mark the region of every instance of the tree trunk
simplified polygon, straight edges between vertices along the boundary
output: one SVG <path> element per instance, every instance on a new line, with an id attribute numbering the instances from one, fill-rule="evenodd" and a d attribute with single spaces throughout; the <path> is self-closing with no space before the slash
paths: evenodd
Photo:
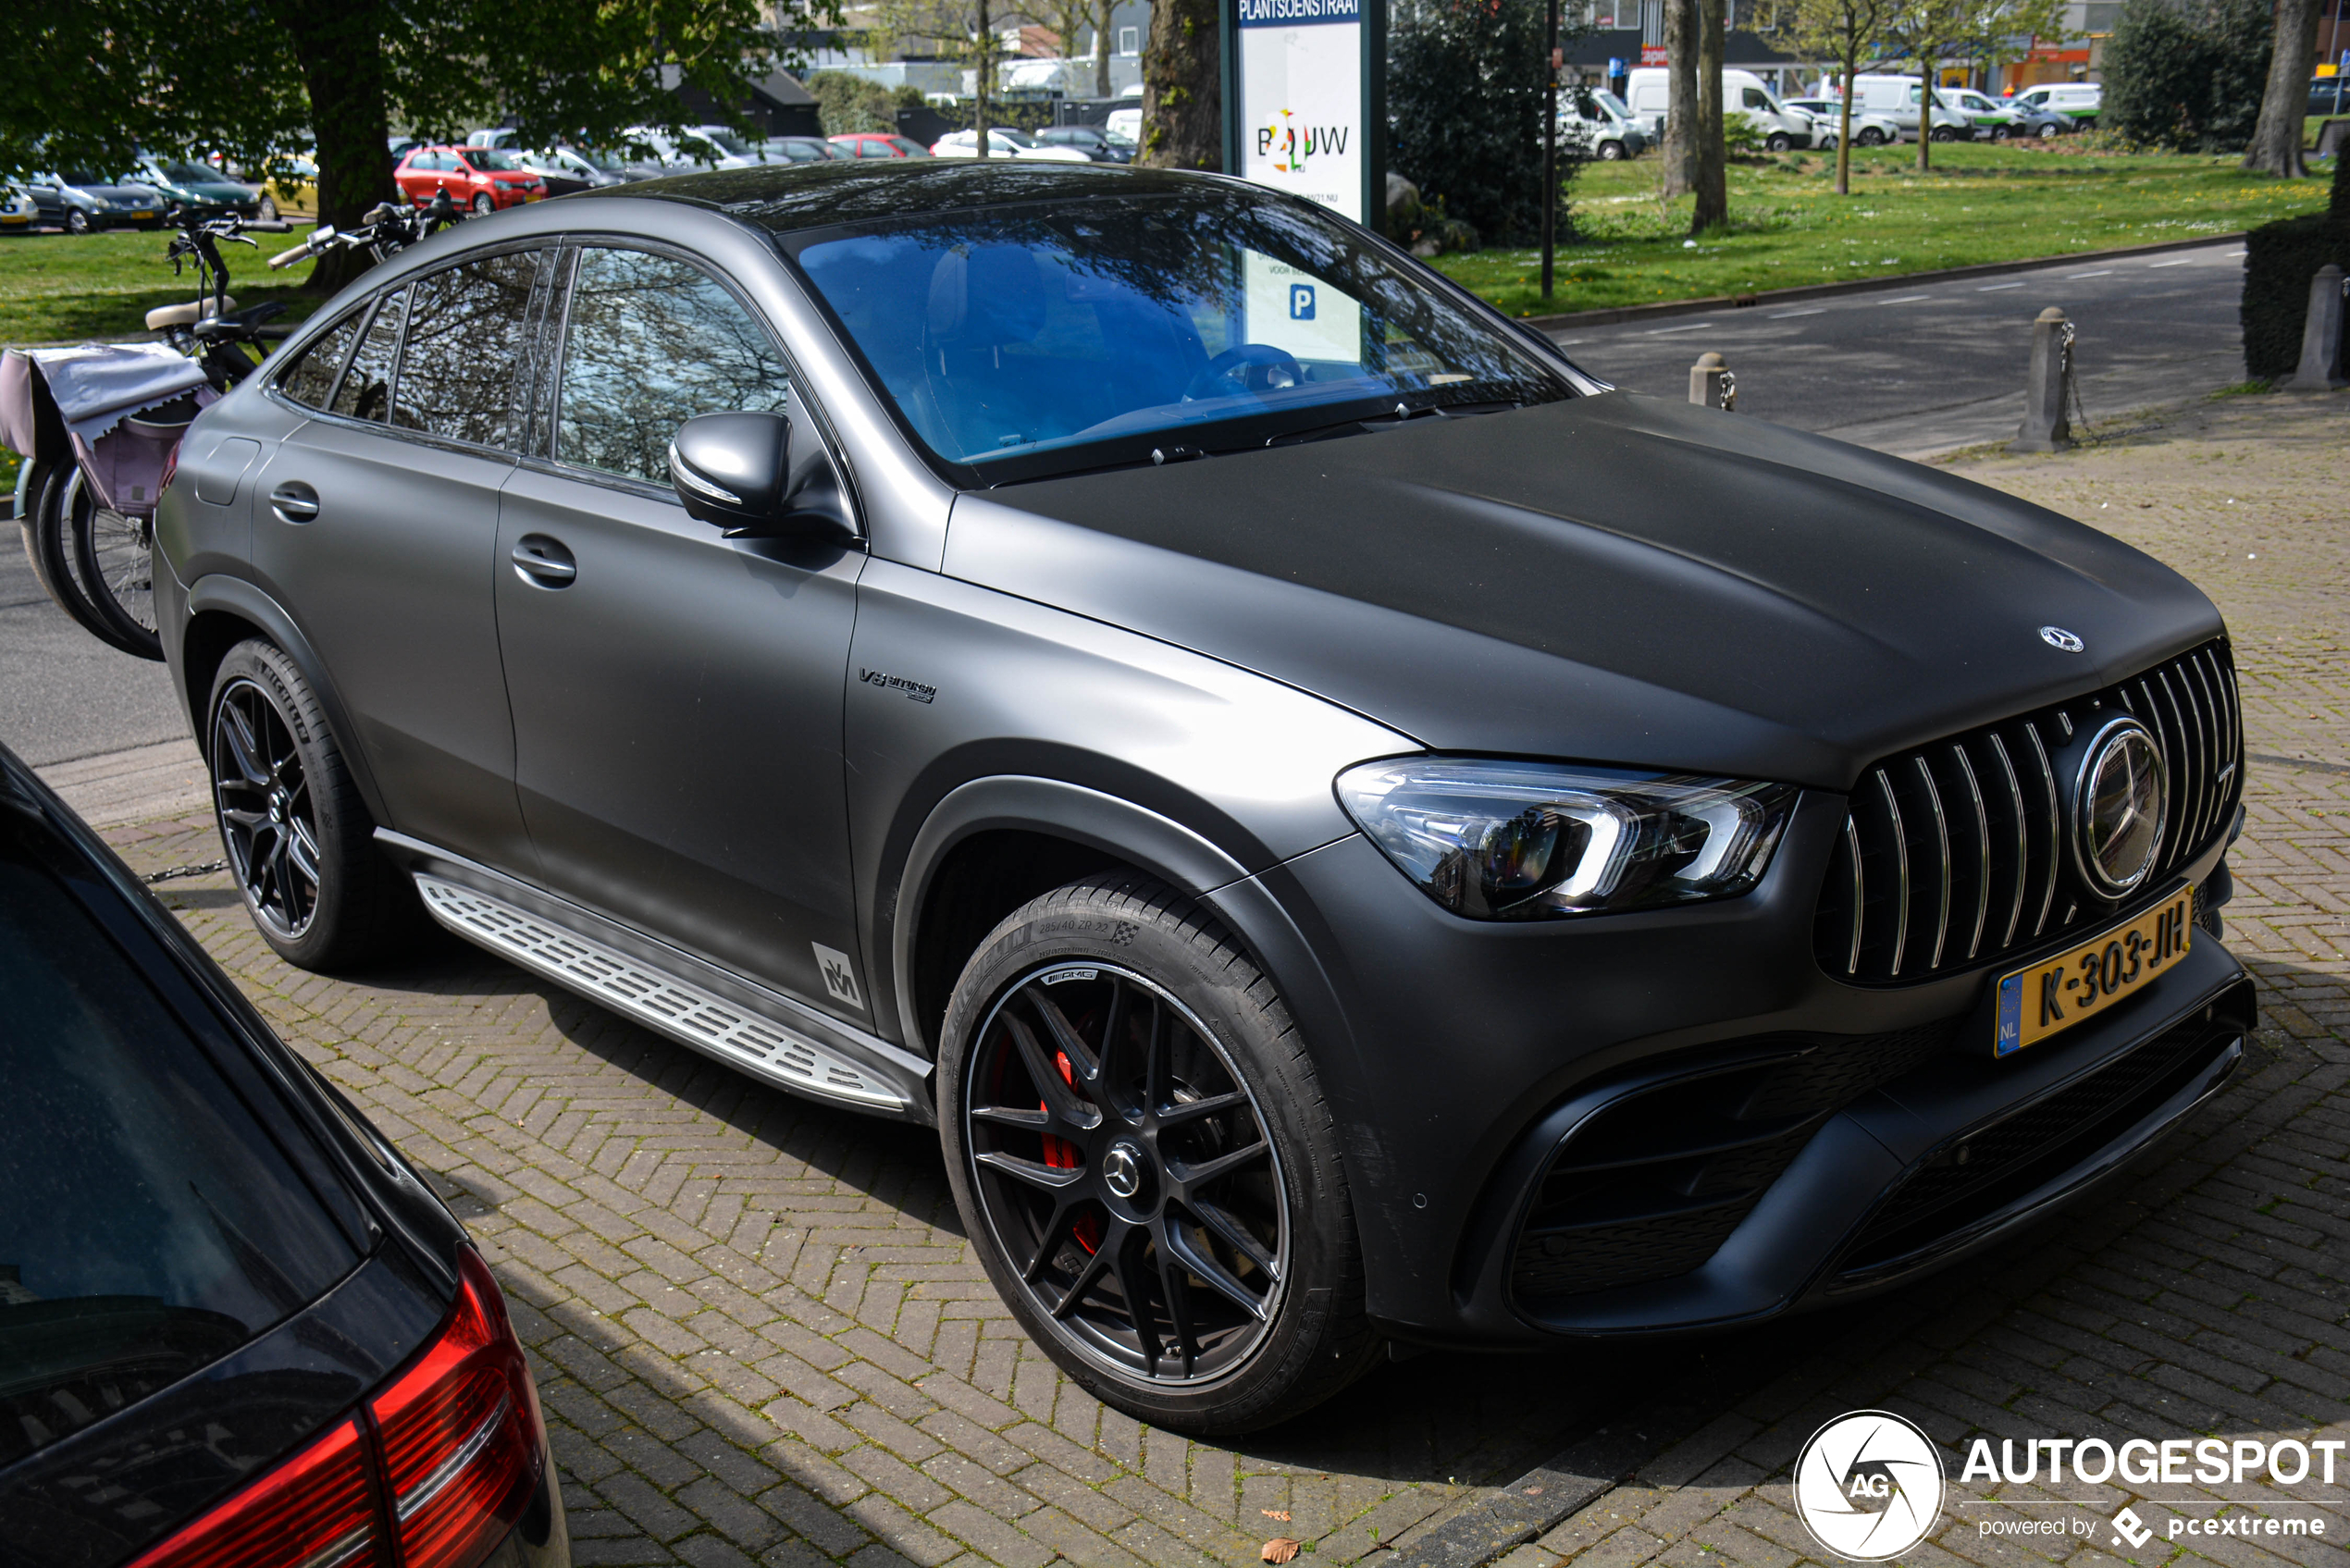
<path id="1" fill-rule="evenodd" d="M 1664 196 L 1677 196 L 1694 189 L 1696 178 L 1697 105 L 1698 0 L 1664 0 L 1664 46 L 1667 54 L 1668 105 L 1661 149 Z"/>
<path id="2" fill-rule="evenodd" d="M 1915 167 L 1922 170 L 1930 168 L 1930 153 L 1935 110 L 1934 98 L 1937 89 L 1936 46 L 1929 44 L 1921 47 L 1921 77 L 1920 131 Z"/>
<path id="3" fill-rule="evenodd" d="M 1149 40 L 1144 53 L 1144 138 L 1137 163 L 1150 167 L 1219 171 L 1222 166 L 1221 56 L 1216 0 L 1156 0 L 1151 9 Z"/>
<path id="4" fill-rule="evenodd" d="M 1856 48 L 1838 62 L 1842 72 L 1842 86 L 1838 101 L 1840 120 L 1837 154 L 1835 190 L 1839 197 L 1850 194 L 1850 151 L 1852 136 L 1853 100 L 1853 83 L 1858 52 Z"/>
<path id="5" fill-rule="evenodd" d="M 1725 103 L 1725 0 L 1697 0 L 1700 21 L 1696 73 L 1697 118 L 1694 180 L 1695 200 L 1691 226 L 1693 235 L 1722 227 L 1727 223 Z"/>
<path id="6" fill-rule="evenodd" d="M 2279 0 L 2275 21 L 2273 49 L 2257 127 L 2242 165 L 2245 169 L 2283 178 L 2299 178 L 2306 174 L 2301 141 L 2319 17 L 2319 0 Z"/>
<path id="7" fill-rule="evenodd" d="M 1115 0 L 1097 0 L 1093 12 L 1095 35 L 1095 97 L 1107 100 L 1112 94 L 1111 55 L 1114 42 L 1112 26 Z"/>
<path id="8" fill-rule="evenodd" d="M 390 177 L 388 107 L 383 60 L 384 12 L 377 0 L 302 0 L 283 6 L 279 16 L 309 95 L 317 167 L 319 221 L 340 229 L 359 228 L 367 210 L 399 194 Z M 331 294 L 373 264 L 362 252 L 340 248 L 321 255 L 314 265 L 305 287 Z"/>
<path id="9" fill-rule="evenodd" d="M 975 155 L 983 160 L 990 155 L 988 105 L 990 72 L 995 52 L 989 0 L 977 0 L 976 11 L 978 43 L 974 74 Z"/>

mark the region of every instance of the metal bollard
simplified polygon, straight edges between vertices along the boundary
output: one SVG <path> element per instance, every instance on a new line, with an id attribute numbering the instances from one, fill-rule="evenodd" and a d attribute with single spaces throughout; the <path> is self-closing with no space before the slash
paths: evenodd
<path id="1" fill-rule="evenodd" d="M 1692 404 L 1735 412 L 1736 378 L 1719 352 L 1708 352 L 1701 355 L 1689 371 L 1688 401 Z"/>
<path id="2" fill-rule="evenodd" d="M 2034 322 L 2024 416 L 2017 437 L 2005 450 L 2013 453 L 2052 452 L 2067 450 L 2074 444 L 2069 423 L 2072 328 L 2061 307 L 2049 306 Z"/>
<path id="3" fill-rule="evenodd" d="M 2325 393 L 2350 385 L 2343 375 L 2342 353 L 2344 309 L 2344 276 L 2340 266 L 2330 263 L 2319 270 L 2312 278 L 2299 366 L 2283 389 L 2297 392 Z"/>

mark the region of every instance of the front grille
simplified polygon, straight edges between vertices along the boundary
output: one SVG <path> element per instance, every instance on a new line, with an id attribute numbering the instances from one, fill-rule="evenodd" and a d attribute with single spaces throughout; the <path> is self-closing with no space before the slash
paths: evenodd
<path id="1" fill-rule="evenodd" d="M 1948 1047 L 1956 1021 L 1947 1020 L 1892 1033 L 1826 1038 L 1789 1037 L 1757 1043 L 1747 1057 L 1630 1093 L 1588 1118 L 1557 1148 L 1535 1194 L 1515 1245 L 1510 1284 L 1516 1301 L 1537 1310 L 1543 1300 L 1684 1275 L 1707 1262 L 1828 1117 L 1872 1089 L 1900 1076 Z"/>
<path id="2" fill-rule="evenodd" d="M 1861 774 L 1822 892 L 1814 931 L 1819 961 L 1829 974 L 1861 983 L 1906 983 L 1990 962 L 2032 946 L 2088 913 L 2102 918 L 2119 907 L 2090 892 L 2072 866 L 2058 757 L 2078 731 L 2117 712 L 2134 715 L 2155 735 L 2170 787 L 2158 865 L 2145 885 L 2149 895 L 2227 827 L 2241 786 L 2241 717 L 2232 656 L 2223 638 L 2101 691 L 1885 759 Z"/>
<path id="3" fill-rule="evenodd" d="M 1922 1163 L 1899 1183 L 1862 1228 L 1839 1266 L 1846 1275 L 1861 1274 L 1919 1251 L 2027 1195 L 2035 1188 L 2090 1158 L 2190 1081 L 2252 1025 L 2250 982 L 2226 994 L 2225 997 L 2079 1080 L 1998 1120 L 1958 1137 Z"/>

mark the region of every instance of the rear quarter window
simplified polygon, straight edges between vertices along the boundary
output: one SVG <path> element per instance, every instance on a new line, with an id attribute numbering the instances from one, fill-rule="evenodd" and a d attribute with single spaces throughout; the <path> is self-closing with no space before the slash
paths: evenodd
<path id="1" fill-rule="evenodd" d="M 312 341 L 278 381 L 281 394 L 303 407 L 323 411 L 327 408 L 337 378 L 358 334 L 365 307 L 350 313 Z"/>

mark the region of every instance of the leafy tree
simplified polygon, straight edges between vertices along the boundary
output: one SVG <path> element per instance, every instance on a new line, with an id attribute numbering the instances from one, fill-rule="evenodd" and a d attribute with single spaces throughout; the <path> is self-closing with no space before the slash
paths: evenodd
<path id="1" fill-rule="evenodd" d="M 1539 244 L 1542 219 L 1543 117 L 1549 100 L 1551 47 L 1543 0 L 1425 0 L 1394 15 L 1390 41 L 1388 91 L 1391 163 L 1451 219 L 1466 222 L 1485 239 L 1511 244 Z M 1562 154 L 1562 186 L 1571 179 L 1577 164 Z"/>
<path id="2" fill-rule="evenodd" d="M 1799 52 L 1833 63 L 1845 88 L 1840 100 L 1835 186 L 1838 195 L 1849 195 L 1849 152 L 1851 144 L 1852 81 L 1861 64 L 1874 57 L 1891 25 L 1896 0 L 1795 0 L 1792 18 L 1794 37 Z"/>
<path id="3" fill-rule="evenodd" d="M 2267 0 L 2208 0 L 2186 6 L 2166 0 L 2124 0 L 2105 56 L 2106 87 L 2100 123 L 2134 140 L 2186 150 L 2208 152 L 2234 151 L 2247 145 L 2258 117 L 2274 35 Z M 2296 152 L 2306 74 L 2296 86 L 2292 126 Z"/>
<path id="4" fill-rule="evenodd" d="M 1941 59 L 1979 26 L 1979 8 L 1973 0 L 1900 0 L 1892 10 L 1885 32 L 1885 42 L 1894 55 L 1913 64 L 1923 84 L 1931 89 L 1937 82 Z M 1917 145 L 1917 167 L 1923 170 L 1931 167 L 1931 106 L 1922 103 L 1920 131 Z"/>
<path id="5" fill-rule="evenodd" d="M 820 120 L 826 136 L 860 131 L 896 133 L 897 108 L 921 106 L 926 101 L 919 89 L 906 83 L 893 88 L 845 71 L 818 71 L 808 78 L 806 84 L 818 102 Z"/>
<path id="6" fill-rule="evenodd" d="M 0 100 L 0 157 L 18 169 L 43 163 L 120 166 L 132 147 L 219 151 L 250 167 L 291 174 L 290 156 L 314 147 L 322 220 L 345 227 L 393 192 L 386 140 L 394 115 L 424 137 L 451 138 L 472 123 L 502 113 L 528 142 L 616 141 L 632 124 L 675 130 L 689 117 L 672 87 L 690 84 L 721 104 L 740 101 L 774 56 L 761 0 L 230 0 L 195 13 L 168 0 L 19 0 L 0 17 L 0 55 L 13 66 L 12 92 Z M 312 283 L 333 289 L 365 265 L 347 251 L 323 257 Z M 838 0 L 800 0 L 803 27 L 838 19 Z"/>

